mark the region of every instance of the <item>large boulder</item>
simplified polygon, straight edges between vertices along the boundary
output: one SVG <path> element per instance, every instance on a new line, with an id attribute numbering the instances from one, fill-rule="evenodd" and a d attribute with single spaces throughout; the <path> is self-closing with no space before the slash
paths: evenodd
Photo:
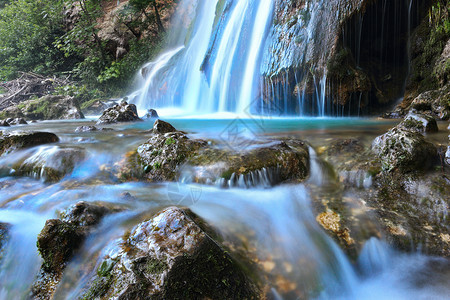
<path id="1" fill-rule="evenodd" d="M 232 187 L 271 186 L 278 183 L 289 181 L 299 181 L 305 179 L 309 172 L 309 157 L 307 144 L 297 140 L 251 142 L 253 145 L 247 149 L 222 145 L 223 141 L 207 141 L 189 138 L 185 133 L 178 131 L 170 124 L 157 119 L 151 132 L 153 136 L 146 142 L 138 147 L 136 152 L 128 157 L 126 167 L 121 170 L 121 176 L 127 179 L 142 176 L 150 181 L 173 181 L 181 176 L 186 180 L 209 184 L 214 183 L 224 187 Z M 140 174 L 135 170 L 141 170 Z M 213 145 L 219 143 L 217 147 Z"/>
<path id="2" fill-rule="evenodd" d="M 6 133 L 0 132 L 0 156 L 7 154 L 17 149 L 21 149 L 35 146 L 45 144 L 58 142 L 59 138 L 55 134 L 46 132 L 18 132 Z"/>
<path id="3" fill-rule="evenodd" d="M 300 141 L 294 140 L 288 140 L 284 141 L 272 141 L 268 143 L 255 144 L 251 148 L 239 151 L 234 150 L 230 151 L 222 149 L 210 147 L 193 156 L 188 161 L 188 165 L 192 167 L 188 169 L 188 173 L 183 176 L 191 176 L 191 181 L 202 183 L 213 183 L 222 187 L 237 187 L 246 188 L 258 186 L 269 187 L 282 182 L 297 182 L 306 178 L 309 173 L 309 152 L 306 144 Z"/>
<path id="4" fill-rule="evenodd" d="M 122 122 L 129 122 L 140 121 L 141 119 L 139 118 L 136 106 L 133 104 L 129 104 L 125 101 L 122 101 L 121 103 L 114 106 L 105 110 L 102 115 L 97 122 L 97 124 L 108 124 Z"/>
<path id="5" fill-rule="evenodd" d="M 402 172 L 421 170 L 431 167 L 436 160 L 437 156 L 437 149 L 435 145 L 425 140 L 421 133 L 406 130 L 396 127 L 394 127 L 385 134 L 378 137 L 372 142 L 372 150 L 377 154 L 381 161 L 383 170 L 388 171 L 398 170 Z"/>
<path id="6" fill-rule="evenodd" d="M 108 299 L 112 298 L 123 299 L 256 299 L 260 295 L 257 287 L 242 270 L 242 269 L 214 238 L 214 233 L 210 228 L 206 228 L 203 222 L 190 211 L 174 207 L 169 207 L 156 215 L 150 220 L 141 223 L 134 228 L 129 235 L 125 236 L 115 255 L 106 257 L 99 265 L 88 289 L 83 295 L 83 299 Z"/>
<path id="7" fill-rule="evenodd" d="M 104 216 L 115 211 L 102 205 L 83 202 L 79 202 L 61 213 L 61 219 L 53 219 L 47 220 L 43 229 L 38 236 L 37 243 L 38 250 L 43 260 L 39 276 L 33 285 L 32 292 L 34 299 L 50 299 L 56 289 L 65 268 L 70 260 L 83 243 L 85 239 Z"/>
<path id="8" fill-rule="evenodd" d="M 438 128 L 436 120 L 432 117 L 427 115 L 413 112 L 410 112 L 398 126 L 398 127 L 406 130 L 411 131 L 422 133 L 431 133 L 438 132 Z"/>
<path id="9" fill-rule="evenodd" d="M 448 120 L 450 117 L 450 84 L 447 85 L 437 90 L 432 90 L 419 94 L 412 102 L 409 109 L 413 109 L 422 113 L 436 118 L 440 120 Z"/>
<path id="10" fill-rule="evenodd" d="M 19 176 L 31 176 L 44 179 L 47 182 L 56 182 L 62 179 L 66 175 L 71 173 L 77 164 L 81 163 L 86 157 L 85 152 L 83 148 L 66 148 L 55 146 L 49 146 L 47 147 L 42 147 L 34 154 L 18 164 L 19 165 L 14 166 L 15 171 L 14 175 Z"/>
<path id="11" fill-rule="evenodd" d="M 26 118 L 33 120 L 37 120 L 42 119 L 47 120 L 70 119 L 83 119 L 84 117 L 83 113 L 82 113 L 77 100 L 73 97 L 69 96 L 53 95 L 48 95 L 38 99 L 32 100 L 27 101 L 21 104 L 21 110 Z"/>

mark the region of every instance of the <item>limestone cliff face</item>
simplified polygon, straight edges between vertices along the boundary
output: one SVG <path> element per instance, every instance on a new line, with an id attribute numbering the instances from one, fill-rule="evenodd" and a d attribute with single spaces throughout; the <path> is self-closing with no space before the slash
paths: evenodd
<path id="1" fill-rule="evenodd" d="M 266 43 L 260 72 L 264 86 L 262 98 L 269 103 L 278 103 L 294 113 L 341 115 L 365 113 L 377 113 L 401 99 L 406 89 L 406 81 L 411 71 L 411 49 L 409 48 L 415 28 L 425 19 L 430 6 L 435 1 L 421 0 L 402 1 L 354 0 L 339 0 L 319 1 L 293 0 L 287 1 L 275 0 L 274 20 Z"/>
<path id="2" fill-rule="evenodd" d="M 270 36 L 267 42 L 261 69 L 261 73 L 265 76 L 271 76 L 278 75 L 281 71 L 293 68 L 301 68 L 305 66 L 316 66 L 315 70 L 318 74 L 322 74 L 326 68 L 326 64 L 335 53 L 342 26 L 350 17 L 356 13 L 364 11 L 365 7 L 371 0 L 341 0 L 319 1 L 293 0 L 287 1 L 277 0 L 275 4 L 274 24 L 270 32 Z"/>

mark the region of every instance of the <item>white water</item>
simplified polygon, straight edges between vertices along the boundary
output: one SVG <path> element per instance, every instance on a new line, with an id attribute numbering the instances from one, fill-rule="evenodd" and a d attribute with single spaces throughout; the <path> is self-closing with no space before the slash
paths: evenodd
<path id="1" fill-rule="evenodd" d="M 272 21 L 273 0 L 253 0 L 225 1 L 225 6 L 230 5 L 229 11 L 221 16 L 216 16 L 217 0 L 206 1 L 190 0 L 183 1 L 195 6 L 197 13 L 192 26 L 192 35 L 185 49 L 181 51 L 182 45 L 173 47 L 146 68 L 151 67 L 151 72 L 141 90 L 133 95 L 139 94 L 139 97 L 131 96 L 131 102 L 135 103 L 139 110 L 146 110 L 150 108 L 163 108 L 173 107 L 182 108 L 186 115 L 232 112 L 239 114 L 248 114 L 259 86 L 259 69 L 262 52 L 268 29 Z M 213 27 L 215 19 L 219 25 Z M 180 52 L 182 55 L 174 55 Z"/>

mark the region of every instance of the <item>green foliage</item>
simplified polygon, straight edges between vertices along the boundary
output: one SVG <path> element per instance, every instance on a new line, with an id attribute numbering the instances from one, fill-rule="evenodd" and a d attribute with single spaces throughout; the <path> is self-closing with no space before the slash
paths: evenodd
<path id="1" fill-rule="evenodd" d="M 450 1 L 444 0 L 447 3 L 443 4 L 439 1 L 429 9 L 429 24 L 433 27 L 435 32 L 440 33 L 450 34 Z"/>
<path id="2" fill-rule="evenodd" d="M 75 86 L 61 87 L 55 92 L 78 97 L 81 103 L 92 99 L 105 97 L 105 91 L 110 96 L 117 96 L 129 87 L 137 69 L 152 58 L 160 48 L 166 32 L 159 13 L 167 14 L 169 9 L 177 2 L 173 0 L 132 0 L 123 6 L 115 22 L 133 34 L 131 39 L 128 37 L 125 43 L 126 52 L 118 58 L 110 42 L 99 36 L 100 27 L 98 21 L 103 17 L 102 0 L 55 0 L 51 1 L 39 0 L 0 0 L 0 80 L 9 80 L 17 77 L 19 71 L 31 71 L 45 75 L 70 74 L 72 79 L 81 82 Z M 64 7 L 77 7 L 76 23 L 70 23 L 70 31 L 66 27 L 63 11 Z"/>
<path id="3" fill-rule="evenodd" d="M 97 88 L 91 88 L 86 85 L 87 84 L 79 85 L 71 84 L 73 85 L 68 85 L 60 87 L 55 89 L 54 94 L 56 95 L 60 95 L 73 96 L 80 104 L 82 108 L 84 103 L 91 101 L 96 101 L 94 100 L 105 98 L 106 96 L 104 92 Z"/>
<path id="4" fill-rule="evenodd" d="M 17 75 L 17 71 L 31 71 L 44 74 L 54 73 L 65 69 L 70 62 L 68 58 L 64 59 L 63 53 L 53 47 L 53 43 L 62 33 L 62 0 L 47 1 L 41 0 L 17 0 L 7 4 L 0 11 L 0 80 L 5 80 L 10 79 Z M 6 1 L 2 1 L 0 5 L 4 5 Z"/>

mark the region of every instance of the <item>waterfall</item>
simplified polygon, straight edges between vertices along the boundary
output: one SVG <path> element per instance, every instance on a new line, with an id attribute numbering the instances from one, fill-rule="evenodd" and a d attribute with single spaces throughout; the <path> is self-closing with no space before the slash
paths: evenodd
<path id="1" fill-rule="evenodd" d="M 283 116 L 318 117 L 359 115 L 369 102 L 366 98 L 370 95 L 372 103 L 378 101 L 373 91 L 352 90 L 347 102 L 341 102 L 339 91 L 341 84 L 334 73 L 329 74 L 327 63 L 334 57 L 331 49 L 340 46 L 329 41 L 340 40 L 341 46 L 350 50 L 355 62 L 355 68 L 384 84 L 390 80 L 400 77 L 408 79 L 410 52 L 409 47 L 413 21 L 414 0 L 404 0 L 405 4 L 383 1 L 369 5 L 366 11 L 357 6 L 342 9 L 343 0 L 331 5 L 324 1 L 307 1 L 293 12 L 288 10 L 295 4 L 286 4 L 279 0 L 183 0 L 179 5 L 182 14 L 189 8 L 190 16 L 175 15 L 174 20 L 189 20 L 185 22 L 178 21 L 171 33 L 174 37 L 164 53 L 140 70 L 140 76 L 144 76 L 145 82 L 141 84 L 141 89 L 128 98 L 142 111 L 152 108 L 165 109 L 170 112 L 181 111 L 183 115 L 196 115 L 216 113 L 230 113 L 247 116 L 254 114 Z M 386 101 L 394 101 L 406 90 L 400 86 L 403 82 L 387 89 L 395 92 L 384 95 Z M 407 34 L 407 45 L 392 49 L 391 39 L 397 39 L 395 45 L 402 39 L 402 34 Z M 382 66 L 374 67 L 369 62 L 377 58 Z M 408 60 L 407 70 L 402 70 L 405 56 Z"/>
<path id="2" fill-rule="evenodd" d="M 147 75 L 139 96 L 133 97 L 131 101 L 137 105 L 139 110 L 145 110 L 151 107 L 158 108 L 179 107 L 187 114 L 200 113 L 230 112 L 237 113 L 249 113 L 252 103 L 256 99 L 259 86 L 259 67 L 268 30 L 272 22 L 272 15 L 274 4 L 274 0 L 205 1 L 185 0 L 195 7 L 196 15 L 191 22 L 192 32 L 190 36 L 186 35 L 187 45 L 174 45 L 152 63 L 146 65 L 143 69 Z"/>

